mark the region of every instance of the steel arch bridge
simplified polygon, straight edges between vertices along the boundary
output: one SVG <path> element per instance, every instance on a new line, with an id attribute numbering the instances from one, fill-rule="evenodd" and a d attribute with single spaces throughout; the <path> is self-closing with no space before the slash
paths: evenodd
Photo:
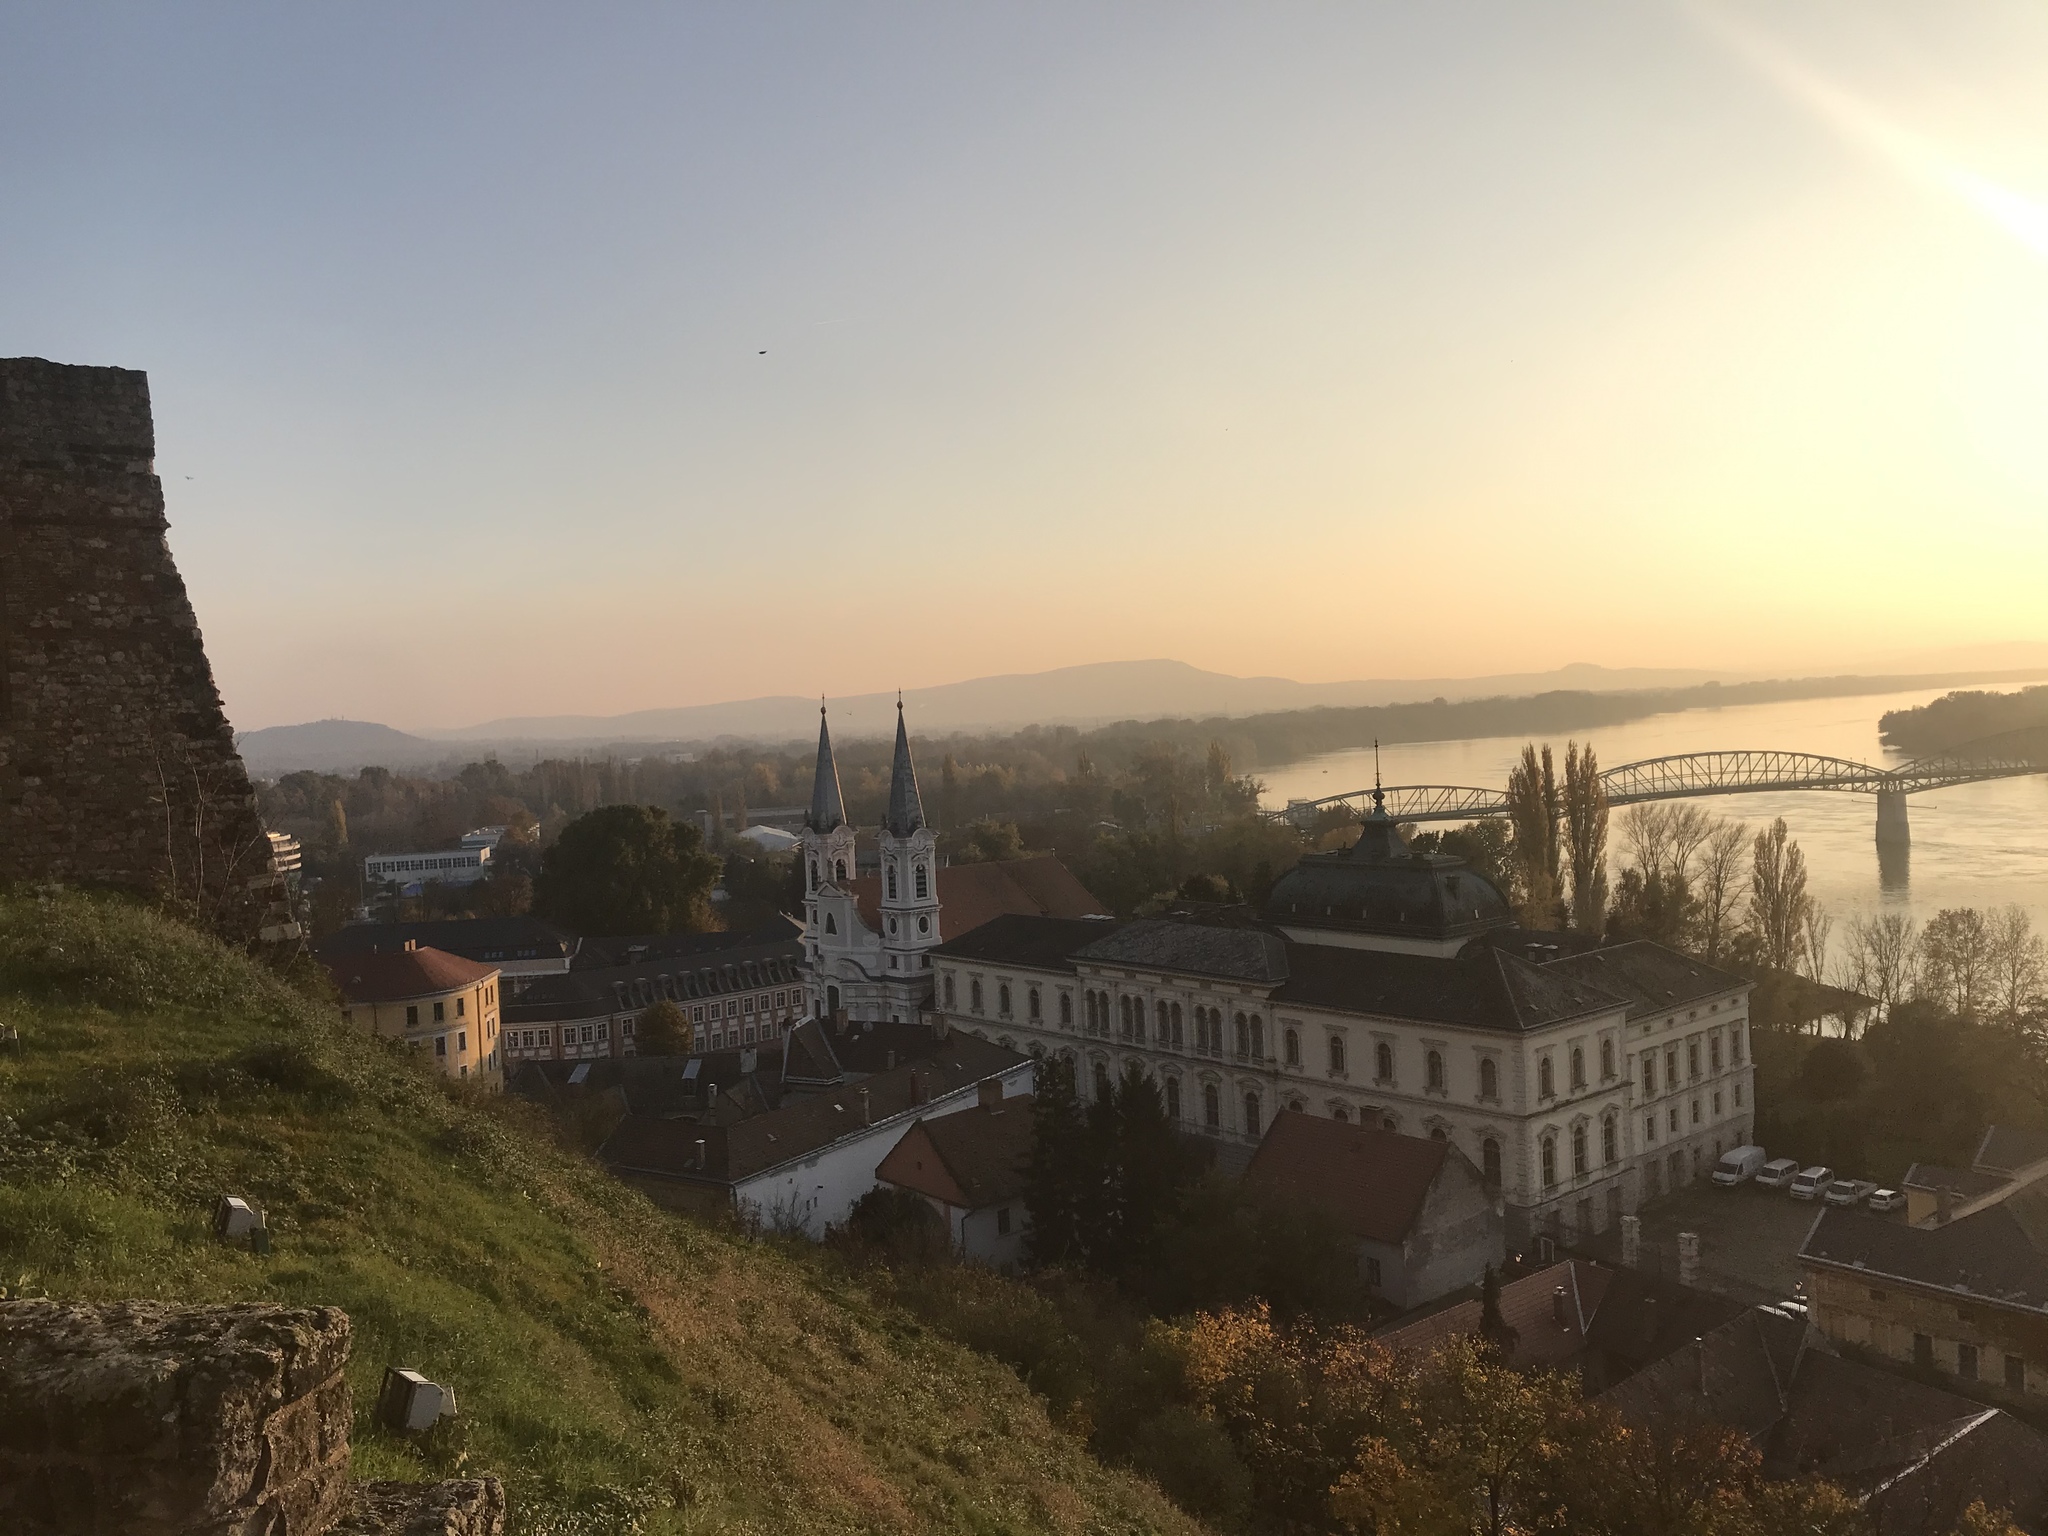
<path id="1" fill-rule="evenodd" d="M 1975 757 L 1965 749 L 1888 769 L 1830 756 L 1774 750 L 1739 750 L 1670 755 L 1621 765 L 1599 775 L 1610 805 L 1737 794 L 1817 790 L 1872 794 L 1878 798 L 1879 841 L 1906 841 L 1905 795 L 1968 783 L 2048 772 L 2048 762 L 2020 756 Z M 1467 821 L 1507 813 L 1505 790 L 1450 785 L 1400 785 L 1380 789 L 1388 816 L 1403 822 Z M 1279 816 L 1304 824 L 1325 808 L 1356 803 L 1361 809 L 1376 791 L 1365 789 L 1291 803 Z"/>

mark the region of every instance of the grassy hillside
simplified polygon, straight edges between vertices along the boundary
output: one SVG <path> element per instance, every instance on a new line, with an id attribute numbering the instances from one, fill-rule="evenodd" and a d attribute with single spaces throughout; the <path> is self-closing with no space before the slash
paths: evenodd
<path id="1" fill-rule="evenodd" d="M 756 1243 L 669 1216 L 550 1142 L 516 1105 L 456 1093 L 252 964 L 160 916 L 112 901 L 0 897 L 0 1022 L 20 1028 L 22 1053 L 0 1056 L 0 1288 L 62 1298 L 268 1299 L 343 1306 L 355 1321 L 356 1462 L 360 1476 L 420 1476 L 461 1467 L 505 1477 L 524 1532 L 1194 1531 L 1152 1488 L 1094 1462 L 1004 1367 L 939 1339 L 841 1274 L 825 1256 Z M 464 1415 L 420 1446 L 371 1427 L 364 1412 L 386 1363 L 407 1363 L 455 1386 Z M 214 1245 L 206 1233 L 211 1204 L 224 1191 L 264 1204 L 276 1239 L 267 1259 Z"/>

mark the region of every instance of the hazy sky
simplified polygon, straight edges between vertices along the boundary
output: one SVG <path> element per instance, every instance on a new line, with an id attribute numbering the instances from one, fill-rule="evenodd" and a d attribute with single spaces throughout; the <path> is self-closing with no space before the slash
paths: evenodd
<path id="1" fill-rule="evenodd" d="M 1922 646 L 2048 636 L 2048 9 L 2029 3 L 1114 5 L 28 5 L 0 9 L 0 351 L 150 371 L 172 534 L 233 719 L 243 728 L 342 714 L 412 726 L 924 683 L 1148 655 L 1311 680 L 1523 670 L 1573 661 L 1792 668 Z"/>

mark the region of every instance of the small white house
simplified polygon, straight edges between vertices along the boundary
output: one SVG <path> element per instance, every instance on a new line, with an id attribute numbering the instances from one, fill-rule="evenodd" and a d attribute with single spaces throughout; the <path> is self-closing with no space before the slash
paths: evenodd
<path id="1" fill-rule="evenodd" d="M 955 1250 L 964 1257 L 1004 1270 L 1021 1266 L 1029 1224 L 1024 1201 L 1027 1165 L 1032 1142 L 1032 1095 L 1005 1097 L 988 1081 L 975 1108 L 940 1118 L 915 1121 L 877 1170 L 879 1181 L 921 1195 L 945 1221 Z"/>

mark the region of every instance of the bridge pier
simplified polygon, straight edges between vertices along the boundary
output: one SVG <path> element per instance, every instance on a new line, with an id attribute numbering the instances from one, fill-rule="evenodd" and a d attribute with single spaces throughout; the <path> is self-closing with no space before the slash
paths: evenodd
<path id="1" fill-rule="evenodd" d="M 1880 848 L 1902 848 L 1910 846 L 1910 829 L 1906 793 L 1898 789 L 1880 788 L 1877 792 L 1876 840 Z"/>

